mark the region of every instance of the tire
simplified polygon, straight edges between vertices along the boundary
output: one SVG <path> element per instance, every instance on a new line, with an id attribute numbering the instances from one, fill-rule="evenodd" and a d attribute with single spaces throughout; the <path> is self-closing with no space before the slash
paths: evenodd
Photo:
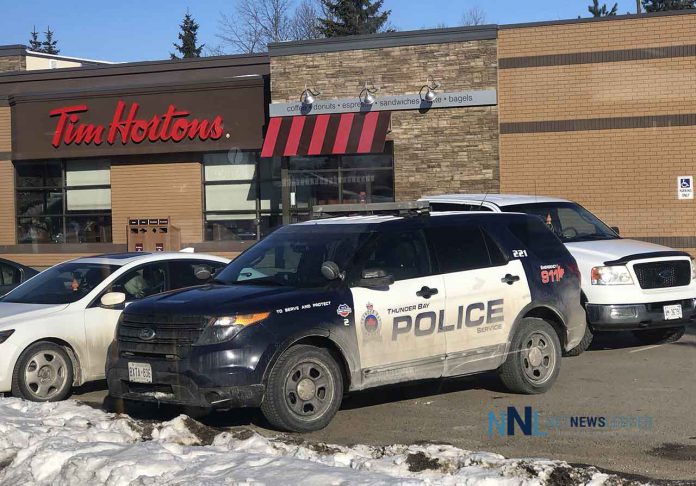
<path id="1" fill-rule="evenodd" d="M 511 392 L 525 394 L 536 394 L 543 393 L 550 389 L 556 380 L 560 371 L 561 351 L 561 345 L 555 330 L 548 322 L 538 318 L 524 318 L 515 332 L 508 354 L 504 363 L 497 369 L 502 382 Z"/>
<path id="2" fill-rule="evenodd" d="M 14 368 L 12 382 L 12 395 L 27 400 L 37 402 L 50 402 L 63 400 L 69 396 L 72 390 L 74 372 L 71 359 L 63 347 L 49 342 L 39 342 L 33 344 L 22 352 Z"/>
<path id="3" fill-rule="evenodd" d="M 679 327 L 634 331 L 632 332 L 636 339 L 645 345 L 656 344 L 665 344 L 677 342 L 682 338 L 685 333 L 686 329 L 684 326 Z"/>
<path id="4" fill-rule="evenodd" d="M 591 344 L 594 337 L 589 325 L 587 325 L 582 339 L 578 345 L 570 350 L 563 353 L 564 356 L 572 357 L 579 356 L 587 350 Z"/>
<path id="5" fill-rule="evenodd" d="M 306 345 L 298 345 L 290 348 L 283 353 L 273 367 L 266 381 L 265 395 L 261 407 L 261 411 L 270 424 L 279 429 L 295 432 L 309 432 L 319 430 L 328 425 L 340 407 L 343 395 L 343 377 L 340 367 L 327 349 Z"/>

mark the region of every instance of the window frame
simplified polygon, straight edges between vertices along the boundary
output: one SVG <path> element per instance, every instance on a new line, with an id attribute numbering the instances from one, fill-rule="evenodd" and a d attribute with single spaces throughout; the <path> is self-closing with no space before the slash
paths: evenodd
<path id="1" fill-rule="evenodd" d="M 68 162 L 79 161 L 92 161 L 97 160 L 108 161 L 110 174 L 113 163 L 111 158 L 97 157 L 99 158 L 73 159 L 48 159 L 13 162 L 14 175 L 15 229 L 15 240 L 17 244 L 36 244 L 32 243 L 20 243 L 19 236 L 20 220 L 35 218 L 56 218 L 61 220 L 61 232 L 63 241 L 55 241 L 54 235 L 50 235 L 52 241 L 45 244 L 58 244 L 67 243 L 66 239 L 68 232 L 68 223 L 71 218 L 94 217 L 108 218 L 111 222 L 107 225 L 111 228 L 108 239 L 99 243 L 113 243 L 113 193 L 111 193 L 110 204 L 112 209 L 106 210 L 84 211 L 69 211 L 67 206 L 68 202 L 68 192 L 93 189 L 105 189 L 112 190 L 111 177 L 109 184 L 67 185 Z M 52 162 L 59 163 L 61 172 L 60 186 L 52 185 L 45 185 L 47 173 L 44 169 L 42 186 L 24 186 L 20 185 L 19 167 L 34 165 L 46 167 Z M 41 215 L 28 216 L 20 214 L 19 193 L 37 193 L 43 195 L 44 205 L 44 211 Z M 46 211 L 46 195 L 52 192 L 60 192 L 62 200 L 60 213 L 50 214 Z M 75 242 L 75 244 L 89 244 L 86 242 Z"/>

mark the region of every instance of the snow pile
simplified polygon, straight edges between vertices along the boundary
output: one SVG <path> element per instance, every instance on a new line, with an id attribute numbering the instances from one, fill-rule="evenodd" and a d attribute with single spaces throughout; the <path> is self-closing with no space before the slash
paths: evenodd
<path id="1" fill-rule="evenodd" d="M 12 398 L 0 398 L 0 484 L 90 484 L 123 485 L 188 484 L 301 484 L 305 485 L 360 484 L 446 484 L 521 485 L 572 484 L 611 485 L 623 484 L 621 480 L 592 469 L 577 469 L 559 461 L 506 459 L 498 454 L 471 452 L 445 445 L 423 445 L 378 447 L 364 446 L 346 447 L 307 443 L 286 438 L 269 439 L 249 430 L 221 433 L 184 416 L 162 423 L 139 422 L 126 416 L 106 413 L 71 401 L 39 404 Z"/>

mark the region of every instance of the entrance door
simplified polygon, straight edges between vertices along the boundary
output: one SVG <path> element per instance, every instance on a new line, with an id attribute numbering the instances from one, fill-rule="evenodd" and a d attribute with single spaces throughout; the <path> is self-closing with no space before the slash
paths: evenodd
<path id="1" fill-rule="evenodd" d="M 444 335 L 437 330 L 445 309 L 444 280 L 440 275 L 433 275 L 433 267 L 424 233 L 419 229 L 413 230 L 386 232 L 380 235 L 362 265 L 365 270 L 382 270 L 394 277 L 395 281 L 388 289 L 352 288 L 356 319 L 356 327 L 364 385 L 371 386 L 408 380 L 438 377 L 442 375 L 444 355 L 446 350 Z"/>

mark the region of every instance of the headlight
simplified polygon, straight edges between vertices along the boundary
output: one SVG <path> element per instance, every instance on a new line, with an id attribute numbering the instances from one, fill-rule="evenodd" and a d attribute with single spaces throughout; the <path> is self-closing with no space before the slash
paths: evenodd
<path id="1" fill-rule="evenodd" d="M 5 342 L 15 331 L 13 330 L 8 330 L 4 331 L 0 331 L 0 344 Z"/>
<path id="2" fill-rule="evenodd" d="M 696 280 L 696 262 L 692 256 L 691 261 L 691 280 Z"/>
<path id="3" fill-rule="evenodd" d="M 591 268 L 591 281 L 592 285 L 633 285 L 633 280 L 626 266 L 620 265 L 616 266 L 604 266 Z"/>
<path id="4" fill-rule="evenodd" d="M 262 313 L 245 314 L 231 315 L 233 316 L 213 317 L 209 318 L 208 322 L 203 332 L 196 343 L 196 345 L 207 345 L 216 344 L 228 341 L 232 339 L 243 329 L 248 326 L 256 324 L 267 318 L 271 312 L 260 312 Z"/>

